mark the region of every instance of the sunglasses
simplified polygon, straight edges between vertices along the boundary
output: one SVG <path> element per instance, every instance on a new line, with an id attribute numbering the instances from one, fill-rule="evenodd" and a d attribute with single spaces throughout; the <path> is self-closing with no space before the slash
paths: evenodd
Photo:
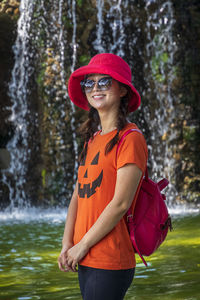
<path id="1" fill-rule="evenodd" d="M 93 89 L 95 85 L 96 82 L 98 90 L 102 91 L 106 91 L 107 90 L 111 87 L 112 83 L 112 78 L 110 77 L 102 77 L 102 78 L 97 81 L 97 82 L 93 80 L 87 79 L 81 81 L 80 84 L 83 91 L 83 92 L 88 93 L 90 93 Z"/>

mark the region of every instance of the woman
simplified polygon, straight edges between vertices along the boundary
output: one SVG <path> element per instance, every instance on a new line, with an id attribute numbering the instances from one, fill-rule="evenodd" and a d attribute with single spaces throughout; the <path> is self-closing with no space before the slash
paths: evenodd
<path id="1" fill-rule="evenodd" d="M 78 106 L 89 111 L 88 119 L 83 126 L 82 131 L 85 136 L 85 145 L 80 157 L 80 163 L 77 182 L 68 210 L 63 239 L 63 247 L 58 262 L 61 271 L 75 271 L 78 263 L 78 271 L 80 288 L 84 300 L 120 300 L 124 298 L 125 294 L 131 283 L 134 276 L 135 264 L 135 257 L 124 216 L 131 205 L 133 210 L 142 178 L 146 169 L 147 157 L 147 149 L 143 134 L 133 131 L 123 141 L 117 151 L 117 145 L 122 135 L 130 128 L 138 128 L 135 124 L 127 122 L 127 113 L 136 110 L 140 104 L 140 97 L 137 91 L 131 83 L 131 71 L 129 65 L 120 57 L 113 54 L 103 53 L 93 57 L 88 65 L 80 68 L 73 72 L 69 80 L 68 88 L 70 99 Z"/>

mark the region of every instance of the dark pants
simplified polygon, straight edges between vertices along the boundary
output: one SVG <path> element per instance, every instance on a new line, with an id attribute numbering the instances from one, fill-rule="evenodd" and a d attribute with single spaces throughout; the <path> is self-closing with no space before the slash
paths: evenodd
<path id="1" fill-rule="evenodd" d="M 79 265 L 78 272 L 79 282 L 82 296 L 84 300 L 123 300 L 126 293 L 133 279 L 134 275 L 135 269 L 121 270 L 108 270 L 92 268 Z"/>

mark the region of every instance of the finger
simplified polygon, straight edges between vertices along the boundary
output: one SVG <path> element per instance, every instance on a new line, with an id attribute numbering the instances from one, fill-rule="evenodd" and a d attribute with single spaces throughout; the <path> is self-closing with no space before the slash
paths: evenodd
<path id="1" fill-rule="evenodd" d="M 58 265 L 60 270 L 63 271 L 65 271 L 65 269 L 60 261 L 58 261 Z"/>
<path id="2" fill-rule="evenodd" d="M 63 265 L 62 263 L 58 262 L 59 268 L 61 271 L 66 272 L 73 271 L 71 267 L 66 264 Z"/>
<path id="3" fill-rule="evenodd" d="M 77 272 L 77 263 L 78 262 L 74 261 L 71 266 L 71 267 L 73 271 L 73 272 Z"/>
<path id="4" fill-rule="evenodd" d="M 60 257 L 59 255 L 58 261 L 58 265 L 60 270 L 65 272 L 69 270 L 67 269 L 69 269 L 67 264 L 66 259 L 62 254 Z"/>
<path id="5" fill-rule="evenodd" d="M 72 258 L 68 258 L 66 261 L 65 266 L 65 268 L 69 270 L 70 271 L 74 271 L 72 267 L 73 261 L 73 259 Z"/>
<path id="6" fill-rule="evenodd" d="M 64 272 L 67 272 L 72 271 L 72 270 L 70 266 L 66 265 L 64 269 Z"/>

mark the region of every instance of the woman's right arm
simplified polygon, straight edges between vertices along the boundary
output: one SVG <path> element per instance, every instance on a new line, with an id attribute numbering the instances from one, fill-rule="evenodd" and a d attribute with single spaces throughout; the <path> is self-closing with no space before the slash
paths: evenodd
<path id="1" fill-rule="evenodd" d="M 78 202 L 78 184 L 76 181 L 76 184 L 68 209 L 65 226 L 62 242 L 62 249 L 60 254 L 58 260 L 59 269 L 62 271 L 73 271 L 70 266 L 68 266 L 66 259 L 66 255 L 68 250 L 73 246 L 73 242 L 74 228 L 76 219 Z"/>

